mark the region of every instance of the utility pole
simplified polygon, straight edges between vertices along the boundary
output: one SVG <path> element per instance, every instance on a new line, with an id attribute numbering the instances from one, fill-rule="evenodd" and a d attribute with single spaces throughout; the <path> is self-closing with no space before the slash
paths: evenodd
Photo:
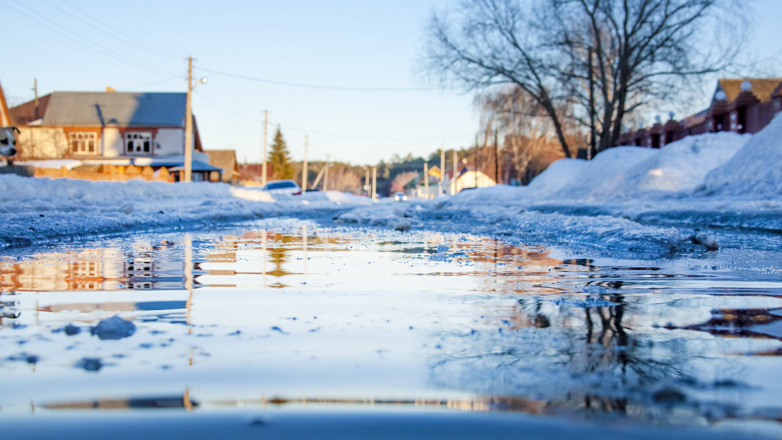
<path id="1" fill-rule="evenodd" d="M 480 149 L 478 145 L 478 137 L 476 134 L 475 145 L 475 158 L 474 163 L 475 167 L 474 174 L 474 188 L 478 188 L 478 173 L 480 166 Z"/>
<path id="2" fill-rule="evenodd" d="M 192 57 L 188 57 L 188 76 L 187 85 L 185 127 L 185 153 L 184 182 L 191 182 L 192 178 L 193 133 L 192 116 Z"/>
<path id="3" fill-rule="evenodd" d="M 307 158 L 308 152 L 308 137 L 309 136 L 305 135 L 304 156 L 302 176 L 302 192 L 306 192 L 307 188 L 308 172 L 308 162 Z"/>
<path id="4" fill-rule="evenodd" d="M 263 141 L 262 164 L 262 184 L 264 187 L 267 183 L 267 144 L 268 116 L 268 110 L 264 110 L 264 126 Z"/>
<path id="5" fill-rule="evenodd" d="M 34 99 L 34 120 L 38 120 L 40 118 L 39 113 L 39 99 L 37 83 L 37 79 L 35 77 L 34 80 L 34 85 L 33 89 L 35 98 Z"/>
<path id="6" fill-rule="evenodd" d="M 441 147 L 440 174 L 440 194 L 444 194 L 445 190 L 444 186 L 445 170 L 445 142 L 443 142 Z"/>
<path id="7" fill-rule="evenodd" d="M 376 191 L 377 177 L 377 167 L 373 167 L 372 176 L 372 200 L 375 200 L 377 195 Z"/>
<path id="8" fill-rule="evenodd" d="M 495 176 L 495 183 L 500 185 L 499 174 L 499 156 L 498 131 L 495 127 L 494 134 L 494 142 Z"/>
<path id="9" fill-rule="evenodd" d="M 458 170 L 458 155 L 456 150 L 454 148 L 453 155 L 453 190 L 451 191 L 451 195 L 455 195 L 456 193 L 457 188 Z"/>
<path id="10" fill-rule="evenodd" d="M 483 146 L 481 149 L 482 151 L 485 150 L 488 145 L 488 140 L 490 129 L 491 120 L 487 125 L 485 132 L 485 134 Z M 481 179 L 481 183 L 485 183 L 484 179 L 482 174 Z M 477 174 L 476 176 L 476 181 L 477 179 Z"/>
<path id="11" fill-rule="evenodd" d="M 370 175 L 369 167 L 365 167 L 366 177 L 365 175 L 364 188 L 369 196 L 371 194 L 371 190 Z"/>
<path id="12" fill-rule="evenodd" d="M 428 200 L 429 196 L 429 189 L 428 162 L 424 162 L 424 180 L 425 192 L 425 196 Z"/>
<path id="13" fill-rule="evenodd" d="M 326 158 L 325 170 L 323 188 L 323 192 L 327 191 L 328 183 L 329 162 L 329 155 L 327 155 Z"/>

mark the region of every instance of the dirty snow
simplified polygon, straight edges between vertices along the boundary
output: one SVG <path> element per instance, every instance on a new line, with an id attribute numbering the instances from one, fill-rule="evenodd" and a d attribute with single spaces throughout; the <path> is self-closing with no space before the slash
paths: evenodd
<path id="1" fill-rule="evenodd" d="M 221 183 L 200 183 L 174 184 L 136 180 L 125 182 L 95 182 L 71 179 L 39 179 L 4 174 L 0 179 L 0 213 L 5 217 L 0 227 L 0 248 L 14 245 L 73 239 L 98 234 L 116 233 L 139 229 L 197 227 L 219 222 L 247 220 L 270 216 L 292 215 L 310 211 L 330 211 L 371 204 L 369 199 L 332 191 L 308 193 L 301 196 L 275 195 L 256 189 L 235 187 Z"/>

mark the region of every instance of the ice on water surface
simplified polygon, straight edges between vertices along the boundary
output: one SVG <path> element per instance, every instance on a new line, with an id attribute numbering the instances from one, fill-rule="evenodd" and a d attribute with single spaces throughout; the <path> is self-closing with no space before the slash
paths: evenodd
<path id="1" fill-rule="evenodd" d="M 0 326 L 0 407 L 4 413 L 110 406 L 133 408 L 155 406 L 203 411 L 213 408 L 304 403 L 413 405 L 419 402 L 438 407 L 597 417 L 607 416 L 663 423 L 703 424 L 732 420 L 777 420 L 782 412 L 780 369 L 782 308 L 782 277 L 777 271 L 762 272 L 723 264 L 727 254 L 710 252 L 649 260 L 624 260 L 576 255 L 537 246 L 512 245 L 479 236 L 385 230 L 321 229 L 305 222 L 279 220 L 255 223 L 246 228 L 212 232 L 144 234 L 34 249 L 7 250 L 0 261 L 0 305 L 4 317 Z M 777 253 L 754 251 L 753 266 L 773 266 Z"/>

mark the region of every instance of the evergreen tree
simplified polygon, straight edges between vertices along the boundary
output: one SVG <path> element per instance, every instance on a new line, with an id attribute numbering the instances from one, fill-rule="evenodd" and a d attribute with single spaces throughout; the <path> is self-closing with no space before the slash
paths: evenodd
<path id="1" fill-rule="evenodd" d="M 268 160 L 272 167 L 272 174 L 275 180 L 293 179 L 294 175 L 294 170 L 290 160 L 290 154 L 287 148 L 287 145 L 278 126 L 269 154 Z"/>

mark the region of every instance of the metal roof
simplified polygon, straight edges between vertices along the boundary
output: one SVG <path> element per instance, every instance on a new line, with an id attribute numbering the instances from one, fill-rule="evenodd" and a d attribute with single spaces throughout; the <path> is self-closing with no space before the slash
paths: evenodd
<path id="1" fill-rule="evenodd" d="M 122 127 L 145 126 L 160 127 L 158 126 L 179 127 L 184 126 L 186 98 L 186 93 L 137 93 L 115 92 L 53 92 L 44 115 L 43 125 L 66 126 L 117 126 Z"/>
<path id="2" fill-rule="evenodd" d="M 193 160 L 192 165 L 192 171 L 218 171 L 223 172 L 223 169 L 205 163 L 199 161 Z M 180 171 L 184 170 L 184 166 L 180 165 L 169 169 L 169 171 Z"/>

